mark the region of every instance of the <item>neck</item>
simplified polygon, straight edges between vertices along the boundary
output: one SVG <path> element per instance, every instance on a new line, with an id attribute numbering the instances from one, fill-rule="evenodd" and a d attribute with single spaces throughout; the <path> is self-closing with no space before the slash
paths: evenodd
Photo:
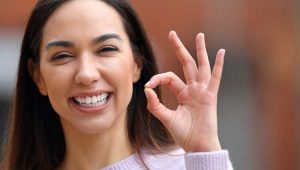
<path id="1" fill-rule="evenodd" d="M 73 169 L 71 170 L 88 169 L 100 169 L 117 162 L 127 157 L 133 153 L 133 149 L 128 138 L 126 129 L 126 123 L 123 123 L 122 127 L 113 127 L 98 134 L 87 134 L 82 132 L 76 128 L 69 126 L 73 125 L 63 125 L 65 135 L 66 145 L 66 154 L 64 162 L 62 164 L 60 169 L 66 170 Z"/>

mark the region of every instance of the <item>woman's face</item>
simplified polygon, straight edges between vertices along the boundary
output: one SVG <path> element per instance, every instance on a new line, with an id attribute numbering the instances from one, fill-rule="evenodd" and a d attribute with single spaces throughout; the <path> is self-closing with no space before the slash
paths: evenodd
<path id="1" fill-rule="evenodd" d="M 96 0 L 80 1 L 82 0 L 74 0 L 66 3 L 55 11 L 49 19 L 46 24 L 43 31 L 43 36 L 40 51 L 40 63 L 39 67 L 35 72 L 35 80 L 41 93 L 48 96 L 55 111 L 59 114 L 63 127 L 75 127 L 85 133 L 93 134 L 101 132 L 124 123 L 126 119 L 127 107 L 131 99 L 133 88 L 133 83 L 139 80 L 140 72 L 140 68 L 134 59 L 129 40 L 122 23 L 121 18 L 117 12 L 111 7 L 103 2 Z"/>

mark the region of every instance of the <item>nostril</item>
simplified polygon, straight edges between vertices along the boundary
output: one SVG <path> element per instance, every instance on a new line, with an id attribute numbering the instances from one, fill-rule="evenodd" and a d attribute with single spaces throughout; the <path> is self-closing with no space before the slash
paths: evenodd
<path id="1" fill-rule="evenodd" d="M 93 72 L 89 71 L 91 72 L 80 72 L 76 74 L 75 78 L 75 82 L 78 84 L 86 85 L 90 85 L 93 84 L 93 83 L 98 81 L 100 77 L 100 74 L 97 72 Z"/>

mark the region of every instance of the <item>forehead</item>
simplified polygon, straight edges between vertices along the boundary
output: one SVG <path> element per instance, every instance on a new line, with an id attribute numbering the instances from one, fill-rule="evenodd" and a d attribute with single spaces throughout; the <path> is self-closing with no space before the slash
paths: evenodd
<path id="1" fill-rule="evenodd" d="M 84 37 L 89 38 L 93 38 L 104 33 L 111 32 L 117 33 L 121 35 L 125 34 L 124 29 L 121 18 L 117 11 L 112 7 L 105 3 L 99 0 L 74 0 L 67 2 L 60 7 L 51 15 L 46 24 L 43 31 L 43 40 L 62 39 L 76 38 L 76 36 Z"/>

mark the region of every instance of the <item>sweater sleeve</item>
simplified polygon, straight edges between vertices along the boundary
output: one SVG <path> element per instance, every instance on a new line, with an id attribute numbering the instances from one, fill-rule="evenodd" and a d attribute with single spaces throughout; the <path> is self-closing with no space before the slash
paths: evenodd
<path id="1" fill-rule="evenodd" d="M 200 152 L 190 153 L 186 153 L 184 157 L 185 159 L 186 170 L 233 170 L 233 168 L 229 158 L 229 154 L 227 150 L 220 150 L 222 151 L 210 152 Z"/>

